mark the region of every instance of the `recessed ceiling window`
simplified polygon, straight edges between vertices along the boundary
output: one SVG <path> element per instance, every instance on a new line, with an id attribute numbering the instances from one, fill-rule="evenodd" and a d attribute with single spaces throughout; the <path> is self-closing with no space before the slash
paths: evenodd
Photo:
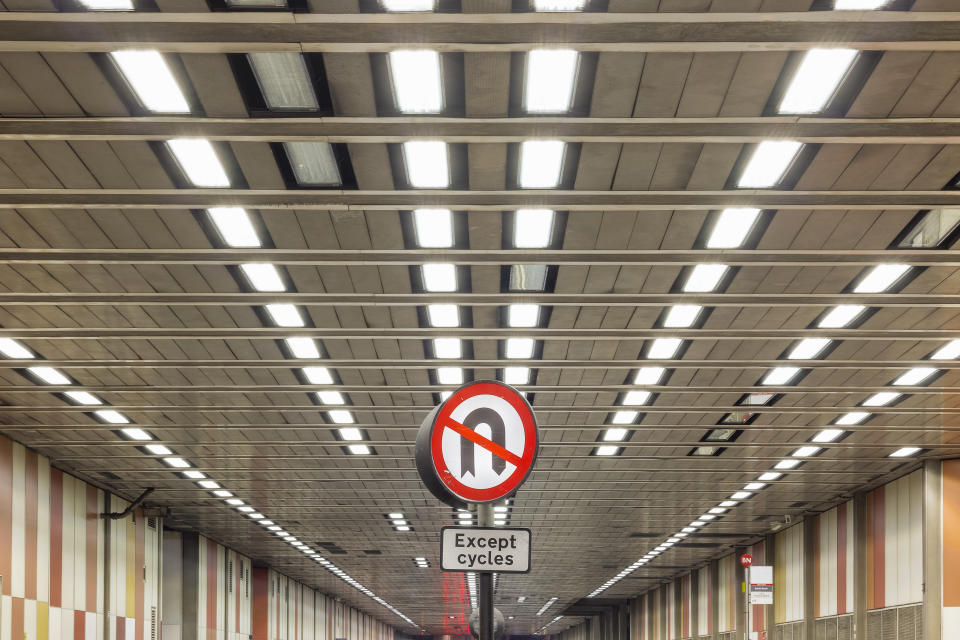
<path id="1" fill-rule="evenodd" d="M 822 111 L 835 93 L 837 88 L 847 74 L 857 56 L 858 51 L 851 49 L 812 49 L 805 53 L 778 108 L 779 113 L 800 114 L 810 114 Z"/>
<path id="2" fill-rule="evenodd" d="M 833 340 L 826 338 L 806 338 L 797 343 L 789 353 L 787 359 L 815 359 Z"/>
<path id="3" fill-rule="evenodd" d="M 70 379 L 54 368 L 45 366 L 36 366 L 34 367 L 29 367 L 27 371 L 42 382 L 46 384 L 55 385 L 68 385 L 72 384 Z"/>
<path id="4" fill-rule="evenodd" d="M 429 292 L 452 292 L 457 290 L 457 278 L 455 265 L 446 263 L 430 263 L 422 265 L 421 269 L 424 289 Z"/>
<path id="5" fill-rule="evenodd" d="M 263 292 L 276 292 L 285 291 L 286 288 L 278 271 L 274 265 L 266 263 L 247 263 L 240 265 L 240 269 L 250 284 L 255 290 Z"/>
<path id="6" fill-rule="evenodd" d="M 291 304 L 277 303 L 265 305 L 265 308 L 272 321 L 278 326 L 283 327 L 302 327 L 306 325 L 297 307 Z"/>
<path id="7" fill-rule="evenodd" d="M 96 396 L 88 392 L 82 391 L 68 391 L 63 394 L 66 397 L 75 404 L 88 406 L 93 405 L 102 405 L 103 401 Z"/>
<path id="8" fill-rule="evenodd" d="M 960 222 L 960 209 L 936 209 L 925 212 L 912 226 L 897 244 L 898 248 L 931 248 L 939 246 L 957 229 Z"/>
<path id="9" fill-rule="evenodd" d="M 230 187 L 230 181 L 212 145 L 208 140 L 195 138 L 181 138 L 167 141 L 167 145 L 179 165 L 192 185 L 198 187 Z"/>
<path id="10" fill-rule="evenodd" d="M 505 356 L 510 359 L 529 359 L 533 357 L 535 345 L 535 340 L 531 338 L 508 338 L 505 343 Z"/>
<path id="11" fill-rule="evenodd" d="M 315 394 L 318 401 L 325 405 L 345 405 L 346 401 L 342 393 L 335 391 L 320 391 Z"/>
<path id="12" fill-rule="evenodd" d="M 445 142 L 439 141 L 407 141 L 402 145 L 408 180 L 411 187 L 418 188 L 449 188 L 450 180 L 447 146 Z"/>
<path id="13" fill-rule="evenodd" d="M 890 0 L 835 0 L 834 8 L 837 10 L 869 10 L 883 8 Z"/>
<path id="14" fill-rule="evenodd" d="M 688 455 L 693 456 L 715 456 L 723 452 L 723 447 L 711 446 L 701 446 L 693 448 Z"/>
<path id="15" fill-rule="evenodd" d="M 729 208 L 722 211 L 717 218 L 706 244 L 707 248 L 736 248 L 742 245 L 759 217 L 760 209 L 754 208 Z"/>
<path id="16" fill-rule="evenodd" d="M 626 428 L 612 428 L 605 430 L 602 436 L 602 440 L 606 442 L 619 442 L 625 440 L 629 432 Z"/>
<path id="17" fill-rule="evenodd" d="M 434 327 L 456 327 L 460 325 L 459 310 L 457 305 L 447 304 L 433 304 L 427 306 L 427 312 L 430 325 Z"/>
<path id="18" fill-rule="evenodd" d="M 848 412 L 835 420 L 833 424 L 847 426 L 860 424 L 868 418 L 869 418 L 871 414 L 867 412 Z"/>
<path id="19" fill-rule="evenodd" d="M 727 442 L 735 440 L 742 431 L 735 429 L 712 429 L 704 436 L 703 440 L 711 442 Z"/>
<path id="20" fill-rule="evenodd" d="M 621 447 L 612 445 L 603 445 L 598 447 L 594 451 L 594 455 L 601 456 L 612 456 L 617 455 L 621 451 Z"/>
<path id="21" fill-rule="evenodd" d="M 637 390 L 638 391 L 629 391 L 624 394 L 622 404 L 626 406 L 637 406 L 646 405 L 649 401 L 652 395 L 650 392 Z"/>
<path id="22" fill-rule="evenodd" d="M 955 339 L 950 342 L 939 349 L 930 356 L 931 359 L 936 360 L 955 359 L 960 356 L 960 339 Z"/>
<path id="23" fill-rule="evenodd" d="M 522 209 L 516 211 L 514 215 L 514 232 L 513 236 L 514 246 L 518 248 L 543 248 L 549 246 L 552 238 L 555 214 L 553 210 L 547 209 Z"/>
<path id="24" fill-rule="evenodd" d="M 260 247 L 262 244 L 248 214 L 244 209 L 237 207 L 216 207 L 207 209 L 208 217 L 227 246 L 234 247 Z"/>
<path id="25" fill-rule="evenodd" d="M 432 340 L 432 345 L 434 357 L 444 359 L 458 359 L 462 357 L 462 344 L 460 338 L 438 338 Z"/>
<path id="26" fill-rule="evenodd" d="M 777 185 L 781 180 L 802 146 L 798 141 L 764 141 L 757 145 L 738 182 L 738 188 L 767 188 Z"/>
<path id="27" fill-rule="evenodd" d="M 845 431 L 837 429 L 824 429 L 817 433 L 812 439 L 813 442 L 822 443 L 826 443 L 833 442 L 840 438 L 845 432 Z"/>
<path id="28" fill-rule="evenodd" d="M 535 11 L 579 11 L 583 9 L 587 0 L 532 0 L 532 6 Z"/>
<path id="29" fill-rule="evenodd" d="M 528 384 L 530 380 L 530 369 L 527 367 L 505 367 L 503 370 L 503 381 L 508 384 Z"/>
<path id="30" fill-rule="evenodd" d="M 939 371 L 938 369 L 929 367 L 919 367 L 908 370 L 895 379 L 891 384 L 895 386 L 913 386 L 921 384 Z"/>
<path id="31" fill-rule="evenodd" d="M 288 349 L 295 358 L 308 359 L 315 359 L 320 357 L 320 352 L 315 342 L 312 338 L 304 337 L 290 337 L 285 339 L 285 343 Z"/>
<path id="32" fill-rule="evenodd" d="M 440 367 L 436 369 L 437 380 L 439 384 L 444 384 L 448 385 L 457 384 L 463 384 L 464 380 L 464 376 L 463 369 L 458 367 Z"/>
<path id="33" fill-rule="evenodd" d="M 727 272 L 729 266 L 722 264 L 697 264 L 690 272 L 683 286 L 683 292 L 709 292 L 714 290 Z"/>
<path id="34" fill-rule="evenodd" d="M 331 420 L 336 424 L 353 424 L 355 421 L 350 411 L 346 410 L 332 410 L 327 412 Z"/>
<path id="35" fill-rule="evenodd" d="M 527 53 L 524 99 L 524 108 L 529 113 L 562 113 L 568 111 L 571 106 L 579 56 L 578 51 L 567 49 L 536 49 Z"/>
<path id="36" fill-rule="evenodd" d="M 845 327 L 854 321 L 866 308 L 864 305 L 838 305 L 832 309 L 819 320 L 818 327 L 823 328 L 841 328 Z"/>
<path id="37" fill-rule="evenodd" d="M 774 465 L 774 469 L 786 470 L 793 469 L 799 466 L 804 461 L 795 459 L 789 459 L 780 461 Z"/>
<path id="38" fill-rule="evenodd" d="M 652 341 L 646 357 L 649 359 L 666 359 L 673 358 L 682 345 L 683 340 L 675 338 L 659 338 Z"/>
<path id="39" fill-rule="evenodd" d="M 509 275 L 509 289 L 512 291 L 545 291 L 548 272 L 546 265 L 511 265 Z"/>
<path id="40" fill-rule="evenodd" d="M 283 147 L 297 183 L 301 186 L 330 187 L 340 186 L 343 182 L 332 145 L 327 142 L 300 141 L 283 143 Z"/>
<path id="41" fill-rule="evenodd" d="M 666 369 L 662 367 L 640 367 L 637 371 L 634 377 L 633 384 L 640 385 L 659 385 L 666 371 Z"/>
<path id="42" fill-rule="evenodd" d="M 99 410 L 94 411 L 94 415 L 101 420 L 109 424 L 126 424 L 131 421 L 121 413 L 115 410 Z"/>
<path id="43" fill-rule="evenodd" d="M 122 435 L 130 440 L 143 441 L 153 440 L 152 436 L 144 430 L 139 428 L 125 428 L 121 430 Z"/>
<path id="44" fill-rule="evenodd" d="M 901 394 L 897 392 L 878 392 L 867 399 L 861 404 L 864 406 L 873 407 L 884 406 L 893 402 L 899 398 Z"/>
<path id="45" fill-rule="evenodd" d="M 697 320 L 703 308 L 699 305 L 673 305 L 668 311 L 664 319 L 663 326 L 667 328 L 686 328 L 692 326 Z"/>
<path id="46" fill-rule="evenodd" d="M 811 457 L 816 455 L 823 450 L 821 447 L 813 446 L 804 446 L 795 450 L 791 455 L 793 457 Z"/>
<path id="47" fill-rule="evenodd" d="M 918 447 L 903 447 L 890 454 L 889 457 L 907 457 L 912 456 L 920 452 L 922 450 Z"/>
<path id="48" fill-rule="evenodd" d="M 437 51 L 427 50 L 395 50 L 387 54 L 397 109 L 403 113 L 440 113 L 443 109 L 443 100 L 440 57 Z"/>
<path id="49" fill-rule="evenodd" d="M 797 376 L 802 369 L 795 367 L 776 367 L 769 371 L 763 379 L 761 384 L 766 385 L 786 385 L 791 383 Z"/>
<path id="50" fill-rule="evenodd" d="M 539 305 L 531 304 L 510 304 L 507 310 L 507 322 L 509 327 L 536 327 L 539 321 L 540 309 Z"/>
<path id="51" fill-rule="evenodd" d="M 518 183 L 521 188 L 532 189 L 555 188 L 559 184 L 561 177 L 565 144 L 564 142 L 555 140 L 529 140 L 521 143 L 520 148 L 519 175 Z"/>
<path id="52" fill-rule="evenodd" d="M 8 358 L 21 359 L 34 359 L 35 357 L 31 351 L 13 339 L 7 338 L 0 338 L 0 354 L 1 354 Z"/>
<path id="53" fill-rule="evenodd" d="M 776 396 L 776 394 L 770 393 L 754 393 L 745 395 L 738 404 L 750 406 L 763 406 L 769 404 Z"/>
<path id="54" fill-rule="evenodd" d="M 190 108 L 185 97 L 164 58 L 159 52 L 150 50 L 124 50 L 111 52 L 110 56 L 121 72 L 124 78 L 144 108 L 149 111 L 159 113 L 190 113 Z"/>
<path id="55" fill-rule="evenodd" d="M 371 455 L 372 451 L 369 446 L 360 444 L 352 444 L 347 446 L 348 451 L 353 455 Z"/>
<path id="56" fill-rule="evenodd" d="M 895 284 L 895 283 L 912 268 L 908 265 L 894 264 L 882 264 L 876 266 L 872 269 L 858 282 L 854 288 L 854 293 L 879 293 L 885 291 Z"/>
<path id="57" fill-rule="evenodd" d="M 417 243 L 420 247 L 429 248 L 445 248 L 454 246 L 454 235 L 452 213 L 449 209 L 415 209 L 413 215 L 414 229 Z"/>
<path id="58" fill-rule="evenodd" d="M 613 424 L 634 424 L 640 414 L 636 411 L 629 411 L 625 410 L 616 412 L 612 415 L 611 422 Z"/>
<path id="59" fill-rule="evenodd" d="M 320 109 L 304 56 L 297 52 L 259 52 L 247 54 L 247 58 L 259 86 L 267 107 L 271 110 L 280 111 L 315 111 Z"/>
<path id="60" fill-rule="evenodd" d="M 301 370 L 305 378 L 309 384 L 322 385 L 333 384 L 334 382 L 332 375 L 329 369 L 325 367 L 304 367 Z"/>
<path id="61" fill-rule="evenodd" d="M 435 0 L 380 0 L 381 5 L 385 11 L 392 12 L 422 12 L 435 10 Z"/>
<path id="62" fill-rule="evenodd" d="M 88 9 L 94 11 L 131 11 L 135 9 L 131 0 L 80 0 L 81 4 Z"/>

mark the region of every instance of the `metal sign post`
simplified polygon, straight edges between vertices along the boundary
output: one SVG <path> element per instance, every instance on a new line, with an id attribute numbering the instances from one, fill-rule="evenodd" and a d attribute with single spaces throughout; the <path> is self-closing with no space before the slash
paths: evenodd
<path id="1" fill-rule="evenodd" d="M 479 594 L 480 640 L 494 640 L 494 616 L 493 593 L 493 572 L 480 572 L 479 581 Z M 492 503 L 480 503 L 478 507 L 478 527 L 494 527 L 493 508 Z"/>

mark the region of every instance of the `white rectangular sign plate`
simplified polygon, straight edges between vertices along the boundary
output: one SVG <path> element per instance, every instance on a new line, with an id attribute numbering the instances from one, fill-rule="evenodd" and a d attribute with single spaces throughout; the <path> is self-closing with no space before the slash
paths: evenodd
<path id="1" fill-rule="evenodd" d="M 755 605 L 770 604 L 774 604 L 773 597 L 773 566 L 752 566 L 750 569 L 750 603 Z"/>
<path id="2" fill-rule="evenodd" d="M 531 548 L 531 537 L 529 529 L 519 528 L 503 528 L 443 527 L 442 531 L 441 550 L 441 568 L 445 571 L 468 572 L 525 573 L 530 572 Z"/>

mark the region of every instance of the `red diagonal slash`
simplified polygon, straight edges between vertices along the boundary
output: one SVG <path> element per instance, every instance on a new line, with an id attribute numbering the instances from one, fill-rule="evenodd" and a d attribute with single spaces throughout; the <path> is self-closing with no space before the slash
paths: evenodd
<path id="1" fill-rule="evenodd" d="M 480 446 L 488 450 L 493 454 L 518 467 L 519 467 L 523 459 L 492 441 L 478 434 L 473 430 L 457 422 L 448 417 L 444 426 L 453 430 L 463 437 Z"/>

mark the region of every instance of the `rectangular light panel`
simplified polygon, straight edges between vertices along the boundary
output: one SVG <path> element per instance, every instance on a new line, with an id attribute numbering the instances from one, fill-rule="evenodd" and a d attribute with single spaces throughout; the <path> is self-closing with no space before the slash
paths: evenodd
<path id="1" fill-rule="evenodd" d="M 701 305 L 674 305 L 668 311 L 663 323 L 663 326 L 667 328 L 684 328 L 692 326 L 696 321 L 702 310 Z"/>
<path id="2" fill-rule="evenodd" d="M 557 140 L 529 140 L 521 143 L 520 150 L 520 159 L 518 184 L 521 188 L 532 189 L 555 188 L 559 184 L 561 177 L 565 143 Z"/>
<path id="3" fill-rule="evenodd" d="M 334 381 L 329 369 L 325 367 L 305 367 L 301 369 L 302 373 L 307 380 L 309 384 L 333 384 Z"/>
<path id="4" fill-rule="evenodd" d="M 417 12 L 430 11 L 434 10 L 435 4 L 435 0 L 381 0 L 381 4 L 385 11 L 394 12 Z"/>
<path id="5" fill-rule="evenodd" d="M 804 55 L 778 108 L 779 113 L 802 114 L 818 113 L 823 110 L 848 72 L 857 56 L 857 51 L 852 49 L 811 49 Z"/>
<path id="6" fill-rule="evenodd" d="M 812 359 L 817 357 L 833 340 L 826 338 L 807 338 L 800 341 L 789 353 L 787 359 Z"/>
<path id="7" fill-rule="evenodd" d="M 457 290 L 457 283 L 456 268 L 454 264 L 437 263 L 423 264 L 421 268 L 424 289 L 429 292 L 452 292 Z"/>
<path id="8" fill-rule="evenodd" d="M 796 367 L 776 367 L 768 372 L 761 382 L 764 385 L 784 385 L 788 384 L 800 373 L 801 369 Z"/>
<path id="9" fill-rule="evenodd" d="M 674 357 L 682 343 L 682 339 L 674 338 L 658 338 L 652 342 L 646 357 L 649 359 L 668 359 Z"/>
<path id="10" fill-rule="evenodd" d="M 315 359 L 320 357 L 319 349 L 313 339 L 308 337 L 291 337 L 285 339 L 286 346 L 295 358 L 308 359 Z"/>
<path id="11" fill-rule="evenodd" d="M 536 327 L 539 321 L 540 309 L 539 305 L 531 304 L 513 304 L 508 306 L 507 320 L 510 327 Z"/>
<path id="12" fill-rule="evenodd" d="M 515 212 L 514 233 L 514 246 L 518 248 L 544 248 L 549 246 L 553 233 L 554 211 L 549 209 L 522 209 Z"/>
<path id="13" fill-rule="evenodd" d="M 440 367 L 436 369 L 437 380 L 441 384 L 458 384 L 456 385 L 463 384 L 464 378 L 463 369 L 458 367 Z"/>
<path id="14" fill-rule="evenodd" d="M 889 0 L 835 0 L 834 10 L 869 10 L 881 8 L 886 5 Z"/>
<path id="15" fill-rule="evenodd" d="M 81 4 L 88 9 L 94 11 L 132 11 L 134 7 L 131 0 L 80 0 Z"/>
<path id="16" fill-rule="evenodd" d="M 879 293 L 885 291 L 897 282 L 910 269 L 910 265 L 890 264 L 882 264 L 874 267 L 854 288 L 854 293 Z"/>
<path id="17" fill-rule="evenodd" d="M 535 340 L 531 338 L 507 338 L 505 345 L 505 354 L 508 359 L 532 359 L 535 346 Z"/>
<path id="18" fill-rule="evenodd" d="M 901 394 L 896 392 L 878 392 L 863 402 L 863 406 L 873 407 L 880 406 L 884 406 L 890 404 L 901 396 Z"/>
<path id="19" fill-rule="evenodd" d="M 245 209 L 234 207 L 219 207 L 207 209 L 208 216 L 226 245 L 233 247 L 260 247 L 262 244 Z"/>
<path id="20" fill-rule="evenodd" d="M 446 304 L 432 304 L 427 306 L 427 311 L 430 325 L 434 327 L 456 327 L 460 325 L 458 305 Z"/>
<path id="21" fill-rule="evenodd" d="M 265 305 L 265 309 L 275 324 L 281 327 L 301 327 L 306 326 L 297 307 L 291 304 L 277 303 Z"/>
<path id="22" fill-rule="evenodd" d="M 285 286 L 281 277 L 278 271 L 274 265 L 267 263 L 247 263 L 240 265 L 241 270 L 254 289 L 263 292 L 279 292 L 285 290 Z"/>
<path id="23" fill-rule="evenodd" d="M 230 182 L 209 140 L 194 138 L 167 140 L 167 146 L 194 187 L 230 187 Z"/>
<path id="24" fill-rule="evenodd" d="M 871 414 L 867 412 L 849 412 L 835 420 L 834 424 L 847 426 L 860 424 L 869 417 Z"/>
<path id="25" fill-rule="evenodd" d="M 960 339 L 956 339 L 945 345 L 931 355 L 930 358 L 934 360 L 955 359 L 960 356 Z"/>
<path id="26" fill-rule="evenodd" d="M 812 440 L 814 442 L 823 443 L 827 443 L 835 441 L 845 433 L 843 430 L 835 429 L 824 429 L 814 436 Z"/>
<path id="27" fill-rule="evenodd" d="M 697 264 L 690 272 L 688 277 L 683 286 L 683 292 L 709 292 L 714 290 L 728 270 L 728 266 L 723 264 Z"/>
<path id="28" fill-rule="evenodd" d="M 546 288 L 547 270 L 547 265 L 511 265 L 509 279 L 509 288 L 513 291 L 542 291 Z"/>
<path id="29" fill-rule="evenodd" d="M 462 351 L 461 340 L 458 338 L 436 338 L 432 342 L 434 357 L 445 359 L 458 359 L 462 357 Z"/>
<path id="30" fill-rule="evenodd" d="M 908 370 L 898 377 L 891 383 L 895 386 L 912 386 L 920 384 L 938 372 L 938 369 L 929 367 L 919 367 Z"/>
<path id="31" fill-rule="evenodd" d="M 764 141 L 757 145 L 738 182 L 739 188 L 768 188 L 776 185 L 781 180 L 802 146 L 798 141 Z"/>
<path id="32" fill-rule="evenodd" d="M 641 385 L 656 385 L 660 383 L 666 370 L 661 367 L 641 367 L 637 371 L 632 384 Z"/>
<path id="33" fill-rule="evenodd" d="M 564 113 L 571 108 L 579 54 L 576 50 L 564 49 L 536 49 L 527 53 L 524 99 L 524 109 L 530 113 Z"/>
<path id="34" fill-rule="evenodd" d="M 247 58 L 253 71 L 267 106 L 270 110 L 317 111 L 319 106 L 304 56 L 297 52 L 260 52 L 247 54 Z"/>
<path id="35" fill-rule="evenodd" d="M 818 324 L 819 328 L 841 328 L 846 326 L 855 320 L 866 308 L 864 305 L 838 305 L 821 318 Z"/>
<path id="36" fill-rule="evenodd" d="M 587 0 L 533 0 L 533 7 L 535 11 L 579 11 L 583 9 Z"/>
<path id="37" fill-rule="evenodd" d="M 158 51 L 148 50 L 123 50 L 109 53 L 115 63 L 143 106 L 150 111 L 160 113 L 188 113 L 190 109 L 185 97 L 162 55 Z"/>
<path id="38" fill-rule="evenodd" d="M 344 396 L 340 392 L 334 391 L 320 391 L 315 393 L 317 398 L 323 405 L 345 405 L 346 403 Z"/>
<path id="39" fill-rule="evenodd" d="M 716 221 L 706 244 L 707 248 L 735 248 L 742 245 L 759 216 L 760 209 L 754 208 L 729 208 L 722 211 Z"/>
<path id="40" fill-rule="evenodd" d="M 415 188 L 449 188 L 450 180 L 447 149 L 446 143 L 441 141 L 409 141 L 402 144 L 409 184 Z"/>
<path id="41" fill-rule="evenodd" d="M 103 421 L 110 424 L 126 424 L 130 422 L 128 418 L 116 410 L 98 410 L 93 413 Z"/>
<path id="42" fill-rule="evenodd" d="M 528 384 L 530 379 L 530 369 L 527 367 L 504 367 L 504 382 L 508 384 Z"/>
<path id="43" fill-rule="evenodd" d="M 396 103 L 398 110 L 404 113 L 439 113 L 443 108 L 443 100 L 440 57 L 437 51 L 429 50 L 398 50 L 387 53 Z"/>
<path id="44" fill-rule="evenodd" d="M 646 405 L 650 399 L 652 394 L 647 391 L 641 391 L 629 391 L 625 393 L 622 404 L 626 406 L 639 406 Z"/>
<path id="45" fill-rule="evenodd" d="M 445 209 L 418 209 L 413 211 L 413 218 L 417 244 L 422 247 L 429 248 L 437 248 L 452 247 L 454 243 L 454 235 L 451 210 Z"/>
<path id="46" fill-rule="evenodd" d="M 332 145 L 327 142 L 303 141 L 283 142 L 283 147 L 298 185 L 303 186 L 326 187 L 335 187 L 342 185 L 342 179 Z"/>
<path id="47" fill-rule="evenodd" d="M 30 367 L 26 370 L 44 383 L 54 385 L 68 385 L 72 383 L 68 378 L 57 370 L 51 367 L 39 366 L 34 367 Z"/>
<path id="48" fill-rule="evenodd" d="M 32 352 L 14 340 L 9 338 L 0 338 L 0 351 L 6 358 L 25 359 L 32 359 L 35 357 Z"/>
<path id="49" fill-rule="evenodd" d="M 82 391 L 68 391 L 63 394 L 74 402 L 80 405 L 102 405 L 103 401 L 96 396 L 88 392 Z"/>

